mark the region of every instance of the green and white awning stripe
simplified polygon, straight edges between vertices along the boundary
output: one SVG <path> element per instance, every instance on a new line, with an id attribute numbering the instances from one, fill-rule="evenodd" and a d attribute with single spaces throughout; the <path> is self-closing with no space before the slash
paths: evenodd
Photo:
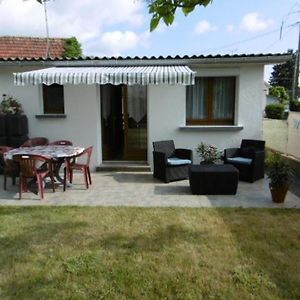
<path id="1" fill-rule="evenodd" d="M 188 66 L 182 66 L 174 65 L 172 66 L 136 66 L 114 67 L 56 67 L 20 73 L 14 73 L 14 83 L 19 86 L 44 84 L 49 85 L 56 83 L 61 85 L 68 84 L 110 84 L 117 85 L 121 84 L 134 85 L 164 84 L 175 85 L 194 85 L 195 73 Z"/>

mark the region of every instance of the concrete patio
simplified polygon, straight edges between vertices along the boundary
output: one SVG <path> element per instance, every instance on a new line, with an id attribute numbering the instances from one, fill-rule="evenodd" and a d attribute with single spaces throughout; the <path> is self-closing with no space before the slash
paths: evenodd
<path id="1" fill-rule="evenodd" d="M 18 200 L 18 186 L 11 185 L 11 180 L 8 181 L 8 191 L 3 191 L 3 176 L 0 176 L 0 205 L 18 205 L 22 206 L 39 205 L 56 205 L 60 206 L 67 205 L 90 206 L 129 206 L 152 207 L 239 207 L 292 208 L 300 208 L 300 198 L 289 191 L 285 203 L 281 204 L 276 204 L 272 202 L 267 179 L 260 180 L 253 184 L 243 182 L 239 182 L 238 191 L 236 195 L 192 195 L 190 191 L 188 180 L 179 181 L 166 184 L 159 181 L 153 178 L 151 172 L 108 172 L 104 173 L 92 173 L 93 185 L 86 191 L 83 182 L 83 176 L 79 174 L 75 176 L 74 185 L 63 192 L 62 186 L 57 186 L 56 192 L 52 193 L 51 189 L 45 189 L 45 196 L 44 200 L 40 201 L 38 195 L 31 192 L 23 194 L 22 200 Z"/>

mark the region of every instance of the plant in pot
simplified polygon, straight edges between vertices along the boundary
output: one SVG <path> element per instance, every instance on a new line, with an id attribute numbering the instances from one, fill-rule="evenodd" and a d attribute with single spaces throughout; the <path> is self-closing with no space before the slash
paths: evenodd
<path id="1" fill-rule="evenodd" d="M 222 152 L 218 150 L 218 149 L 216 146 L 203 143 L 202 141 L 198 146 L 197 145 L 196 151 L 200 158 L 201 159 L 200 164 L 212 164 L 218 160 L 222 157 Z"/>
<path id="2" fill-rule="evenodd" d="M 23 109 L 21 104 L 15 99 L 11 96 L 7 96 L 6 94 L 3 94 L 3 99 L 0 105 L 0 109 L 4 114 L 9 115 L 18 115 L 23 113 Z"/>
<path id="3" fill-rule="evenodd" d="M 26 116 L 23 112 L 22 106 L 14 97 L 3 94 L 3 99 L 0 105 L 0 110 L 5 114 L 6 134 L 7 145 L 13 147 L 19 147 L 24 141 L 28 139 L 28 121 Z"/>
<path id="4" fill-rule="evenodd" d="M 287 192 L 291 183 L 293 174 L 293 170 L 286 160 L 282 156 L 281 154 L 277 153 L 271 153 L 267 158 L 266 163 L 267 167 L 266 171 L 267 175 L 270 180 L 269 185 L 272 197 L 273 202 L 280 203 L 284 202 Z"/>

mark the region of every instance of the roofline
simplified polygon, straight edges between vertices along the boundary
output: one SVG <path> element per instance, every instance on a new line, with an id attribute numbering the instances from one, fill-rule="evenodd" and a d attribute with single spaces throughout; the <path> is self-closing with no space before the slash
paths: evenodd
<path id="1" fill-rule="evenodd" d="M 66 66 L 64 67 L 89 66 L 123 66 L 152 65 L 187 65 L 191 66 L 214 65 L 223 65 L 236 63 L 237 64 L 257 64 L 264 65 L 282 63 L 292 59 L 292 54 L 286 53 L 282 54 L 279 53 L 275 54 L 252 54 L 248 55 L 244 54 L 240 55 L 229 55 L 187 56 L 179 57 L 181 56 L 170 57 L 172 56 L 164 57 L 124 57 L 105 57 L 101 58 L 97 57 L 88 57 L 84 58 L 82 57 L 70 59 L 52 58 L 14 58 L 6 59 L 0 58 L 0 65 L 5 66 L 39 66 L 52 67 L 56 66 L 59 67 Z"/>

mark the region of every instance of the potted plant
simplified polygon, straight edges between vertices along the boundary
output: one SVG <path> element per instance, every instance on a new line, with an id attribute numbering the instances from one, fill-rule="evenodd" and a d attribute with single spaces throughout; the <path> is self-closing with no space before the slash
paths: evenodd
<path id="1" fill-rule="evenodd" d="M 19 115 L 23 113 L 23 109 L 21 104 L 15 99 L 11 96 L 6 97 L 8 96 L 5 94 L 3 94 L 3 99 L 0 105 L 0 111 L 7 115 Z"/>
<path id="2" fill-rule="evenodd" d="M 209 145 L 202 142 L 197 146 L 196 151 L 199 156 L 201 160 L 200 164 L 212 164 L 216 161 L 220 159 L 222 155 L 222 152 L 218 150 L 218 148 L 217 147 L 213 145 Z"/>
<path id="3" fill-rule="evenodd" d="M 281 154 L 277 153 L 273 153 L 268 156 L 266 161 L 267 167 L 266 171 L 267 175 L 270 180 L 269 185 L 272 197 L 273 202 L 280 203 L 284 202 L 287 192 L 291 183 L 292 178 L 293 174 L 293 170 L 286 160 L 283 158 Z"/>
<path id="4" fill-rule="evenodd" d="M 6 137 L 7 145 L 14 147 L 19 147 L 24 141 L 28 139 L 28 123 L 27 116 L 23 112 L 22 106 L 14 97 L 3 94 L 3 99 L 0 105 L 0 111 L 2 111 L 5 116 L 6 132 Z"/>

